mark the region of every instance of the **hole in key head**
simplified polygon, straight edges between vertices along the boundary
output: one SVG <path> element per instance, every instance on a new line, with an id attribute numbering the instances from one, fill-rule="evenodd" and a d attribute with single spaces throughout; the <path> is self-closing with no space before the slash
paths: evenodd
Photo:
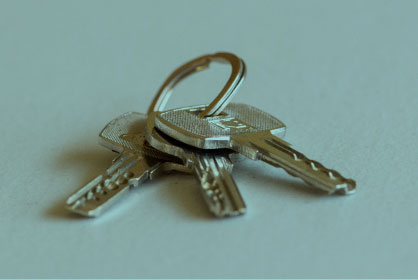
<path id="1" fill-rule="evenodd" d="M 200 116 L 198 115 L 204 111 L 204 109 L 197 108 L 195 109 L 191 109 L 186 112 L 188 112 L 196 116 Z M 204 118 L 206 119 L 211 119 L 222 118 L 227 116 L 227 114 L 223 112 L 219 113 L 219 114 L 215 116 L 210 116 Z"/>

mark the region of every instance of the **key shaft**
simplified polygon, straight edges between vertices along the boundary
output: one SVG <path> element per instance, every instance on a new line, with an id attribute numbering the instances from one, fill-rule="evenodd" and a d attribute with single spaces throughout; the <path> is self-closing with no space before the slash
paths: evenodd
<path id="1" fill-rule="evenodd" d="M 197 148 L 214 150 L 223 149 L 231 149 L 254 160 L 261 160 L 274 166 L 283 168 L 290 174 L 300 178 L 309 184 L 330 193 L 351 194 L 355 192 L 356 184 L 354 180 L 345 178 L 336 171 L 325 167 L 321 164 L 308 158 L 301 153 L 291 148 L 289 144 L 282 140 L 286 127 L 280 120 L 252 106 L 241 104 L 230 103 L 221 115 L 211 118 L 200 119 L 196 114 L 202 110 L 205 106 L 198 106 L 175 109 L 157 113 L 155 120 L 156 127 L 168 135 L 179 141 Z"/>
<path id="2" fill-rule="evenodd" d="M 111 167 L 107 169 L 105 173 L 100 175 L 74 193 L 67 199 L 66 206 L 71 211 L 89 217 L 97 217 L 117 201 L 124 197 L 130 188 L 136 187 L 147 179 L 161 167 L 161 162 L 157 160 L 149 158 L 145 159 L 144 157 L 128 153 L 124 153 L 117 159 Z"/>
<path id="3" fill-rule="evenodd" d="M 195 174 L 199 180 L 202 193 L 210 211 L 217 217 L 235 216 L 244 214 L 246 210 L 245 204 L 240 194 L 237 186 L 231 174 L 233 165 L 229 158 L 230 151 L 214 151 L 208 152 L 203 150 L 190 147 L 174 139 L 155 129 L 154 124 L 155 113 L 151 113 L 148 118 L 146 132 L 146 137 L 151 146 L 156 149 L 177 157 L 181 159 L 184 165 L 193 169 Z"/>
<path id="4" fill-rule="evenodd" d="M 231 174 L 230 170 L 232 170 L 232 162 L 224 156 L 195 153 L 191 153 L 189 157 L 196 175 L 199 179 L 201 184 L 201 189 L 206 202 L 211 212 L 215 214 L 217 217 L 236 216 L 244 214 L 246 211 L 246 206 L 243 199 Z"/>
<path id="5" fill-rule="evenodd" d="M 293 149 L 288 143 L 266 131 L 237 135 L 233 135 L 231 138 L 234 148 L 249 157 L 255 160 L 259 159 L 273 166 L 282 168 L 290 175 L 300 178 L 307 183 L 317 188 L 324 190 L 330 194 L 335 193 L 347 195 L 355 192 L 356 184 L 354 180 L 345 178 L 335 170 L 327 168 L 320 163 L 310 159 L 303 154 Z"/>

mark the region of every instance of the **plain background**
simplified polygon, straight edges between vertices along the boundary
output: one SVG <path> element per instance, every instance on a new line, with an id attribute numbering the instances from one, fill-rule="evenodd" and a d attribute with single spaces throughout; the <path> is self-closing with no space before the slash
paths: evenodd
<path id="1" fill-rule="evenodd" d="M 0 1 L 0 117 L 1 121 L 0 202 L 0 276 L 12 277 L 418 277 L 418 174 L 417 170 L 418 64 L 418 1 L 51 1 Z M 357 180 L 358 192 L 351 197 L 329 196 L 309 188 L 283 171 L 258 162 L 245 161 L 235 166 L 234 175 L 248 206 L 248 213 L 244 217 L 219 220 L 212 218 L 205 205 L 193 176 L 173 174 L 146 183 L 98 219 L 84 219 L 63 209 L 66 197 L 108 167 L 115 155 L 97 144 L 97 135 L 110 120 L 127 111 L 145 112 L 155 93 L 168 74 L 183 63 L 198 56 L 217 51 L 234 52 L 247 62 L 248 77 L 233 101 L 251 104 L 275 115 L 288 125 L 286 140 L 308 156 Z M 168 107 L 175 107 L 206 103 L 214 98 L 228 77 L 229 67 L 214 65 L 211 69 L 188 79 L 177 87 Z"/>

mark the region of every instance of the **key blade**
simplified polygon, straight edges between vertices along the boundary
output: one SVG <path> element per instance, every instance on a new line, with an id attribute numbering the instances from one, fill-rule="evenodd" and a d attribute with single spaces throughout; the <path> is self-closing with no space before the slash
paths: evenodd
<path id="1" fill-rule="evenodd" d="M 205 200 L 210 210 L 215 216 L 220 217 L 237 216 L 245 214 L 246 210 L 246 205 L 231 174 L 232 167 L 232 163 L 226 156 L 212 155 L 205 153 L 191 153 L 190 158 L 196 175 L 199 179 L 201 184 L 201 189 Z"/>
<path id="2" fill-rule="evenodd" d="M 356 181 L 346 178 L 336 171 L 325 167 L 319 162 L 311 160 L 301 153 L 291 148 L 289 144 L 281 139 L 272 135 L 268 132 L 259 132 L 257 133 L 251 133 L 243 135 L 236 135 L 232 136 L 234 149 L 237 149 L 249 158 L 261 160 L 273 166 L 282 168 L 291 175 L 302 179 L 307 183 L 325 191 L 330 194 L 335 193 L 346 195 L 355 193 L 356 187 Z"/>
<path id="3" fill-rule="evenodd" d="M 149 116 L 147 123 L 147 139 L 151 145 L 160 150 L 175 156 L 181 158 L 185 166 L 192 168 L 200 182 L 200 186 L 206 202 L 210 210 L 215 216 L 220 217 L 235 216 L 244 214 L 246 210 L 245 204 L 232 177 L 231 173 L 233 165 L 229 158 L 232 150 L 220 150 L 208 153 L 208 152 L 188 146 L 166 135 L 155 129 L 154 124 L 154 119 L 156 112 L 152 112 Z"/>
<path id="4" fill-rule="evenodd" d="M 131 154 L 122 154 L 109 169 L 81 188 L 68 198 L 66 202 L 67 209 L 78 214 L 89 217 L 96 217 L 100 215 L 107 209 L 126 194 L 131 187 L 136 187 L 144 181 L 160 167 L 161 163 L 154 159 L 144 158 L 140 156 Z"/>

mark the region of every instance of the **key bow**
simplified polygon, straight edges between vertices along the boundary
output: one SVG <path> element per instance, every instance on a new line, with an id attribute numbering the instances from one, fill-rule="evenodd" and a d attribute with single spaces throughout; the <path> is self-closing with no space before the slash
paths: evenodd
<path id="1" fill-rule="evenodd" d="M 206 55 L 196 58 L 184 64 L 175 70 L 165 81 L 158 91 L 156 96 L 150 106 L 148 112 L 148 114 L 155 111 L 161 111 L 165 106 L 175 86 L 182 80 L 192 74 L 208 68 L 211 62 L 229 63 L 231 65 L 232 69 L 230 77 L 221 91 L 218 95 L 198 116 L 202 118 L 210 116 L 214 116 L 220 114 L 224 108 L 228 105 L 237 90 L 244 80 L 246 73 L 246 67 L 244 61 L 232 53 L 218 52 L 218 53 Z"/>

